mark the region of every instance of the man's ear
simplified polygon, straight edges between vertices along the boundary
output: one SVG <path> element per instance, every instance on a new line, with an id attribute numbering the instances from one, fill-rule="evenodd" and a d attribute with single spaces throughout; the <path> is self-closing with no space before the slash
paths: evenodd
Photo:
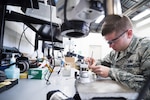
<path id="1" fill-rule="evenodd" d="M 134 30 L 130 29 L 127 31 L 128 37 L 129 38 L 131 38 L 133 35 L 133 31 Z"/>

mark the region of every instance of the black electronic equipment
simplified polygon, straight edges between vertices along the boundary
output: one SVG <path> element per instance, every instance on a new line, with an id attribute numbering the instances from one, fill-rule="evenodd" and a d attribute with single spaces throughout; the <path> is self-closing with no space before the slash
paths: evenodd
<path id="1" fill-rule="evenodd" d="M 2 71 L 0 71 L 0 82 L 4 81 L 6 78 L 6 76 L 4 72 Z"/>
<path id="2" fill-rule="evenodd" d="M 16 59 L 17 65 L 17 66 L 20 70 L 21 74 L 22 73 L 28 70 L 30 66 L 29 63 L 29 61 L 27 57 L 19 57 Z"/>
<path id="3" fill-rule="evenodd" d="M 54 91 L 49 91 L 47 94 L 47 100 L 81 100 L 79 96 L 79 95 L 74 94 L 76 95 L 73 97 L 69 97 L 61 91 L 59 90 L 52 90 Z M 78 96 L 78 97 L 77 98 L 77 96 Z"/>
<path id="4" fill-rule="evenodd" d="M 76 54 L 72 52 L 66 52 L 68 53 L 64 56 L 69 57 L 76 57 L 81 60 L 82 59 L 84 59 L 84 56 Z"/>
<path id="5" fill-rule="evenodd" d="M 22 54 L 23 53 L 20 53 L 18 49 L 15 47 L 10 47 L 4 46 L 2 50 L 2 54 L 1 65 L 0 70 L 2 70 L 2 71 L 9 67 L 10 67 L 10 65 L 13 65 L 11 64 L 10 64 L 10 60 L 12 56 L 13 53 L 15 53 L 16 61 L 17 62 L 13 64 L 15 64 L 16 64 L 16 65 L 20 70 L 21 74 L 22 73 L 28 70 L 30 66 L 29 61 L 27 57 L 23 57 Z"/>

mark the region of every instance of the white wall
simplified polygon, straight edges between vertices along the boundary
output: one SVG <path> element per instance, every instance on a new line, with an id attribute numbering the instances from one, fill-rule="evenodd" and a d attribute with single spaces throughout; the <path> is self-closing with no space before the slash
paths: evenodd
<path id="1" fill-rule="evenodd" d="M 111 49 L 109 47 L 107 43 L 101 35 L 100 33 L 88 33 L 90 34 L 86 37 L 82 38 L 72 38 L 71 41 L 71 51 L 73 51 L 74 49 L 75 53 L 82 55 L 86 57 L 90 57 L 91 55 L 91 53 L 89 53 L 89 46 L 92 45 L 98 45 L 102 47 L 102 57 L 99 58 L 103 58 L 106 54 L 110 52 Z M 69 51 L 69 45 L 70 41 L 66 38 L 64 40 L 65 52 L 68 51 Z"/>
<path id="2" fill-rule="evenodd" d="M 6 46 L 10 47 L 14 47 L 18 48 L 20 38 L 22 33 L 24 29 L 24 24 L 20 22 L 9 21 L 5 21 L 5 24 L 4 37 L 3 45 Z M 22 37 L 20 46 L 19 51 L 21 51 L 23 53 L 33 53 L 34 51 L 34 47 L 26 40 L 24 34 L 23 37 Z M 36 32 L 34 32 L 29 28 L 27 28 L 25 32 L 26 35 L 28 40 L 34 45 L 35 33 Z M 22 12 L 20 7 L 14 6 L 7 6 L 7 9 L 11 11 L 19 12 L 19 13 L 23 14 L 23 12 Z M 25 27 L 26 29 L 26 26 Z"/>
<path id="3" fill-rule="evenodd" d="M 142 37 L 150 37 L 150 22 L 146 24 L 141 25 L 143 26 L 138 27 L 136 22 L 134 22 L 134 26 L 135 30 L 134 28 L 135 31 L 134 32 L 137 36 Z"/>
<path id="4" fill-rule="evenodd" d="M 8 22 L 6 21 L 5 25 L 4 38 L 3 45 L 6 46 L 10 47 L 14 47 L 18 48 L 20 38 L 23 31 L 23 25 L 22 23 L 12 22 Z M 21 40 L 20 48 L 19 50 L 24 53 L 33 53 L 34 51 L 34 47 L 26 40 L 24 34 Z M 29 41 L 34 45 L 35 33 L 28 28 L 25 32 L 26 35 Z"/>

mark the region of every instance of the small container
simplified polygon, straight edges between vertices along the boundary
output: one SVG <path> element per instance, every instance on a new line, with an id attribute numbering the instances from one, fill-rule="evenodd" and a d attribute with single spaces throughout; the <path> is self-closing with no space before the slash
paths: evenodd
<path id="1" fill-rule="evenodd" d="M 7 78 L 12 79 L 19 79 L 20 77 L 20 69 L 16 67 L 16 64 L 11 65 L 9 68 L 8 68 L 4 70 L 5 73 Z M 12 59 L 11 57 L 10 64 L 17 62 L 16 61 L 15 54 L 12 54 Z"/>
<path id="2" fill-rule="evenodd" d="M 69 65 L 65 66 L 62 72 L 62 75 L 65 76 L 71 76 L 71 66 L 68 64 Z"/>

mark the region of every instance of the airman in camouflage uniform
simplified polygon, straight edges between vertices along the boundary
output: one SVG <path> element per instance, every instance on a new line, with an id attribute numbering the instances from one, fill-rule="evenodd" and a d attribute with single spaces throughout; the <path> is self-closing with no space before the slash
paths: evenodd
<path id="1" fill-rule="evenodd" d="M 113 49 L 103 60 L 101 63 L 101 64 L 96 63 L 96 61 L 92 58 L 85 59 L 91 63 L 93 64 L 88 67 L 92 69 L 92 71 L 99 75 L 103 77 L 110 77 L 114 80 L 138 92 L 140 91 L 145 83 L 145 81 L 149 78 L 150 74 L 150 39 L 146 38 L 139 38 L 134 35 L 133 34 L 132 28 L 132 24 L 130 20 L 127 16 L 112 15 L 108 15 L 104 20 L 104 22 L 102 26 L 102 34 L 108 42 L 109 46 Z M 146 93 L 144 100 L 150 100 L 150 86 Z"/>

